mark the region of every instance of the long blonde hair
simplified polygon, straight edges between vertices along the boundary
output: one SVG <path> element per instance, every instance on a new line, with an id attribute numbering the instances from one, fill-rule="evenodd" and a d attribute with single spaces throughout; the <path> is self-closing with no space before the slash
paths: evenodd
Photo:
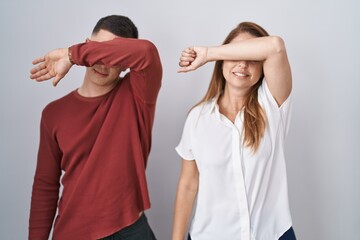
<path id="1" fill-rule="evenodd" d="M 255 153 L 260 145 L 260 141 L 264 134 L 266 125 L 266 119 L 265 114 L 258 101 L 258 89 L 262 83 L 264 77 L 263 73 L 259 80 L 249 91 L 244 104 L 244 132 L 243 143 L 246 147 L 250 147 Z M 219 98 L 222 94 L 224 90 L 226 81 L 222 71 L 223 61 L 219 59 L 215 64 L 209 87 L 204 97 L 194 106 L 197 106 L 214 98 Z M 241 33 L 248 33 L 255 37 L 259 37 L 270 36 L 263 28 L 256 24 L 251 22 L 243 22 L 231 31 L 222 44 L 228 44 Z"/>

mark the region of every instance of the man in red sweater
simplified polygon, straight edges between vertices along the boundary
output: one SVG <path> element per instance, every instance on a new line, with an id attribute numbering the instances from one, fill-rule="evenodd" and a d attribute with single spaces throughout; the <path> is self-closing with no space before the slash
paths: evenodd
<path id="1" fill-rule="evenodd" d="M 29 239 L 48 239 L 54 221 L 53 239 L 67 240 L 96 239 L 120 239 L 139 240 L 156 239 L 143 212 L 150 207 L 150 203 L 145 174 L 146 165 L 151 146 L 151 136 L 157 96 L 161 85 L 162 69 L 158 51 L 152 42 L 138 39 L 137 29 L 130 19 L 124 16 L 112 15 L 100 19 L 93 30 L 91 37 L 84 43 L 74 45 L 68 48 L 54 50 L 33 61 L 34 67 L 31 71 L 31 79 L 42 81 L 52 79 L 54 86 L 62 79 L 73 65 L 86 66 L 86 71 L 82 85 L 67 95 L 47 105 L 42 113 L 40 131 L 40 141 L 37 164 L 33 186 L 29 225 Z M 130 70 L 124 77 L 120 78 L 120 72 Z M 60 181 L 64 189 L 59 199 Z"/>

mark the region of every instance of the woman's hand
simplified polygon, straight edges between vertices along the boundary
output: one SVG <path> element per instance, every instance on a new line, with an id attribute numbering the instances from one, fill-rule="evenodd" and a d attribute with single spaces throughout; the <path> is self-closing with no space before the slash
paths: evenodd
<path id="1" fill-rule="evenodd" d="M 200 67 L 206 63 L 208 62 L 207 55 L 208 48 L 206 47 L 189 47 L 185 49 L 184 49 L 181 54 L 179 64 L 180 68 L 177 73 L 193 71 Z"/>

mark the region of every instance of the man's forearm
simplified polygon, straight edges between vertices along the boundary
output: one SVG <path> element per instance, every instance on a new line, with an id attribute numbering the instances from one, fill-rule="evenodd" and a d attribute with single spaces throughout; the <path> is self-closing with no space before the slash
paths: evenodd
<path id="1" fill-rule="evenodd" d="M 140 71 L 147 68 L 153 64 L 160 61 L 158 56 L 156 47 L 150 42 L 146 40 L 123 38 L 118 37 L 112 40 L 103 42 L 98 42 L 92 41 L 71 46 L 70 49 L 71 61 L 77 65 L 88 66 L 92 66 L 96 64 L 102 64 L 110 67 L 117 66 L 125 69 L 129 68 L 135 71 Z"/>

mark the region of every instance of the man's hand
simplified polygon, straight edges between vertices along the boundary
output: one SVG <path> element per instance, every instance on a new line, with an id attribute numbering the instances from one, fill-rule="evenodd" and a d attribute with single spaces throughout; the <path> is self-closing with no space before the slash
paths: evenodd
<path id="1" fill-rule="evenodd" d="M 193 71 L 200 67 L 206 63 L 208 62 L 207 57 L 207 52 L 208 48 L 206 47 L 191 47 L 184 49 L 181 54 L 179 65 L 181 67 L 178 71 L 178 73 L 185 72 Z"/>
<path id="2" fill-rule="evenodd" d="M 68 54 L 68 48 L 61 48 L 52 51 L 48 53 L 44 56 L 33 60 L 32 64 L 37 66 L 30 70 L 30 74 L 31 72 L 30 78 L 35 80 L 39 82 L 47 80 L 54 78 L 52 82 L 55 87 L 61 79 L 67 74 L 70 69 L 72 65 L 69 59 Z"/>

